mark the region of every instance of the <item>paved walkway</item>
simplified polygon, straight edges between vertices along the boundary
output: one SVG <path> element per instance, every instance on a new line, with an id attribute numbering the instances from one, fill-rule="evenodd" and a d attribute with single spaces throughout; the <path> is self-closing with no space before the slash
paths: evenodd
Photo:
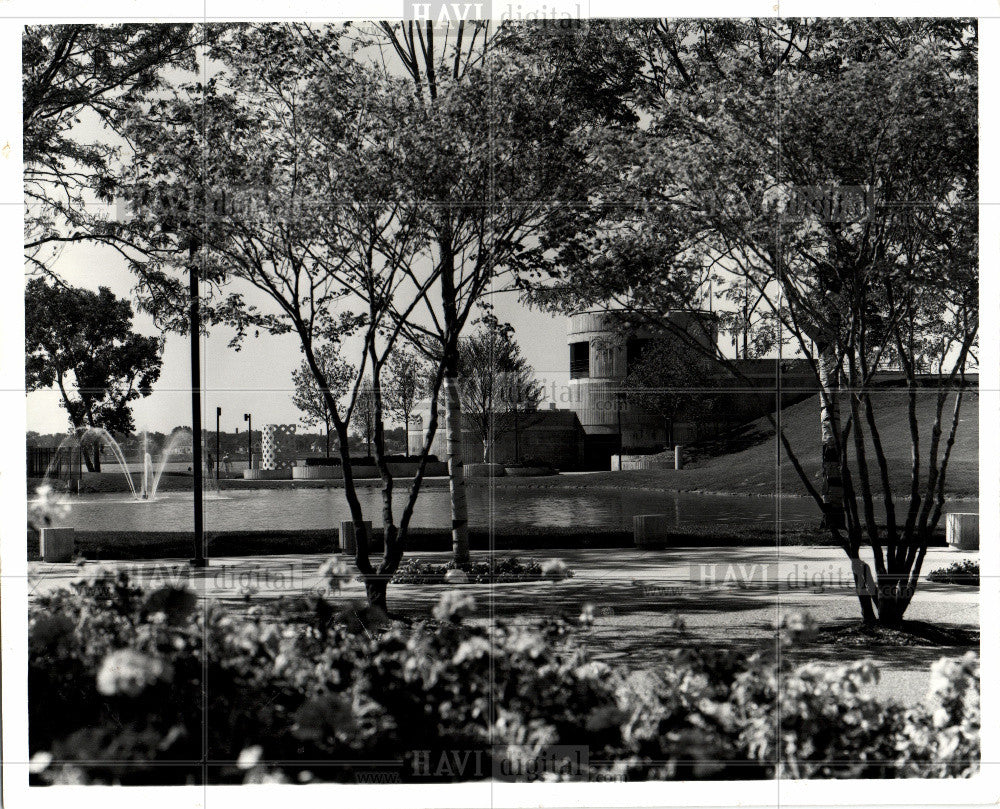
<path id="1" fill-rule="evenodd" d="M 858 611 L 849 562 L 840 549 L 798 546 L 779 549 L 718 547 L 642 551 L 632 549 L 523 552 L 520 558 L 561 558 L 575 574 L 565 581 L 462 586 L 477 598 L 476 620 L 532 621 L 545 614 L 576 617 L 585 603 L 593 604 L 595 623 L 582 637 L 597 656 L 639 667 L 656 666 L 663 649 L 685 644 L 757 649 L 775 643 L 775 628 L 783 614 L 806 610 L 819 622 L 856 618 Z M 30 563 L 29 586 L 33 596 L 64 586 L 82 574 L 103 565 L 127 570 L 135 581 L 151 588 L 165 583 L 186 584 L 205 598 L 218 599 L 236 611 L 278 596 L 308 595 L 324 587 L 316 572 L 326 555 L 275 555 L 213 559 L 209 568 L 195 571 L 183 560 L 72 564 Z M 883 680 L 878 691 L 908 702 L 917 701 L 926 689 L 928 666 L 942 655 L 960 654 L 965 650 L 926 646 L 865 648 L 814 645 L 802 650 L 806 657 L 836 664 L 871 656 L 882 664 Z M 906 617 L 936 623 L 979 627 L 978 589 L 938 584 L 923 580 Z M 390 609 L 409 615 L 428 614 L 447 585 L 390 585 Z M 922 574 L 975 555 L 938 547 L 928 551 Z M 353 581 L 337 599 L 345 602 L 365 596 L 361 584 Z M 447 562 L 447 553 L 425 553 L 420 559 Z M 676 617 L 682 618 L 687 629 L 678 629 Z"/>

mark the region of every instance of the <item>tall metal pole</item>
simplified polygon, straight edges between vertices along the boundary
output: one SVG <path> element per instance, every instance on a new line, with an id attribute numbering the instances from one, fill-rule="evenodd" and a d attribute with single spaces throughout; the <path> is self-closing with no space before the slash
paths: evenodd
<path id="1" fill-rule="evenodd" d="M 221 407 L 217 406 L 216 411 L 217 418 L 216 429 L 216 448 L 215 469 L 216 479 L 218 482 L 220 475 L 220 420 L 222 411 Z"/>
<path id="2" fill-rule="evenodd" d="M 195 263 L 196 244 L 192 243 L 189 252 L 189 275 L 190 297 L 189 319 L 191 360 L 192 405 L 193 457 L 194 489 L 194 542 L 195 556 L 191 561 L 192 566 L 201 567 L 208 565 L 205 556 L 203 513 L 203 477 L 201 399 L 200 376 L 200 303 L 199 280 Z"/>
<path id="3" fill-rule="evenodd" d="M 248 422 L 248 469 L 252 469 L 252 415 L 248 413 L 244 413 L 244 420 Z"/>

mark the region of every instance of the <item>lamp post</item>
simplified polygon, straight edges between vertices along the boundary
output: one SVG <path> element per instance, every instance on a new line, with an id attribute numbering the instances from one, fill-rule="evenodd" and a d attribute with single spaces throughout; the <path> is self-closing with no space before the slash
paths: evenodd
<path id="1" fill-rule="evenodd" d="M 250 413 L 244 413 L 244 419 L 248 424 L 248 469 L 252 469 L 252 418 Z"/>
<path id="2" fill-rule="evenodd" d="M 196 567 L 205 567 L 207 563 L 205 552 L 203 514 L 203 480 L 201 402 L 200 377 L 200 303 L 199 280 L 195 257 L 197 250 L 197 242 L 193 239 L 189 247 L 189 323 L 191 362 L 193 459 L 194 531 L 195 556 L 190 563 Z"/>
<path id="3" fill-rule="evenodd" d="M 222 408 L 217 405 L 216 412 L 217 419 L 216 428 L 216 451 L 215 466 L 216 480 L 218 481 L 220 477 L 220 423 Z"/>

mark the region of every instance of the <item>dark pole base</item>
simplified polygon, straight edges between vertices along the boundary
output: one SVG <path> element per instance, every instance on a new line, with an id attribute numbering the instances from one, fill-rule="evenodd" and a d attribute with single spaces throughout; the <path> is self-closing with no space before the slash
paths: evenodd
<path id="1" fill-rule="evenodd" d="M 201 568 L 208 567 L 208 560 L 203 557 L 197 557 L 189 560 L 190 565 L 193 567 L 197 567 Z"/>

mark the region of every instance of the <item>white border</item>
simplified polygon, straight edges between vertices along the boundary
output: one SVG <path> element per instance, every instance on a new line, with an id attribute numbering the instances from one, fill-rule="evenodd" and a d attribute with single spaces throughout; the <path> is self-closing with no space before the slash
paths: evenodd
<path id="1" fill-rule="evenodd" d="M 9 157 L 0 152 L 0 239 L 8 259 L 0 282 L 0 421 L 6 452 L 0 453 L 0 535 L 2 590 L 3 799 L 6 806 L 63 809 L 68 802 L 93 802 L 106 808 L 131 807 L 140 799 L 146 808 L 238 805 L 271 806 L 293 795 L 298 807 L 330 807 L 332 801 L 347 807 L 571 807 L 677 806 L 992 805 L 1000 801 L 1000 697 L 996 691 L 1000 604 L 1000 557 L 995 539 L 1000 533 L 1000 422 L 1000 260 L 1000 160 L 994 151 L 1000 143 L 999 81 L 1000 73 L 1000 21 L 997 3 L 954 0 L 946 5 L 902 0 L 790 1 L 781 3 L 711 0 L 696 5 L 648 0 L 583 0 L 578 7 L 594 16 L 658 16 L 673 12 L 678 15 L 729 16 L 818 15 L 980 16 L 981 225 L 980 486 L 981 534 L 988 539 L 980 556 L 985 586 L 981 589 L 983 691 L 983 774 L 971 780 L 694 782 L 599 784 L 471 784 L 447 785 L 199 787 L 132 789 L 88 787 L 27 788 L 26 643 L 26 565 L 23 542 L 24 470 L 21 451 L 25 426 L 23 375 L 23 297 L 20 255 L 23 234 L 21 200 L 20 29 L 24 23 L 130 21 L 316 17 L 357 19 L 399 16 L 399 0 L 366 3 L 298 1 L 281 3 L 183 0 L 154 10 L 162 14 L 146 16 L 151 9 L 130 0 L 101 0 L 83 7 L 77 2 L 11 0 L 0 7 L 0 150 L 9 141 Z M 576 9 L 577 2 L 521 0 L 522 9 Z"/>

